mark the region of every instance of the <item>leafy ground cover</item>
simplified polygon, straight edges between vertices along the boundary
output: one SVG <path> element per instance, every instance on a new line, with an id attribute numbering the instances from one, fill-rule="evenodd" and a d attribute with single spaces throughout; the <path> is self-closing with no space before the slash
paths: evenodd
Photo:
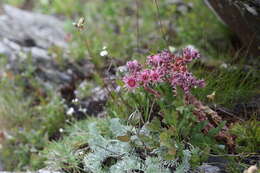
<path id="1" fill-rule="evenodd" d="M 199 122 L 194 118 L 194 106 L 184 104 L 182 91 L 176 98 L 173 94 L 172 89 L 167 85 L 160 86 L 161 99 L 157 99 L 154 95 L 140 88 L 133 93 L 123 89 L 123 74 L 119 71 L 114 82 L 121 87 L 120 91 L 111 91 L 106 107 L 106 118 L 89 118 L 81 121 L 69 115 L 76 114 L 56 91 L 49 90 L 46 95 L 42 95 L 38 90 L 28 93 L 28 84 L 34 88 L 41 88 L 33 76 L 33 67 L 27 61 L 24 75 L 11 76 L 1 79 L 0 102 L 0 120 L 1 130 L 7 131 L 9 135 L 2 146 L 1 154 L 7 170 L 34 170 L 47 167 L 54 169 L 61 169 L 68 172 L 109 172 L 125 170 L 133 170 L 147 172 L 166 172 L 173 171 L 186 172 L 191 169 L 195 169 L 212 156 L 225 156 L 227 172 L 239 172 L 255 162 L 252 157 L 259 158 L 259 116 L 253 113 L 248 118 L 237 115 L 230 117 L 223 116 L 223 122 L 216 124 L 206 135 L 203 131 L 209 121 Z M 36 3 L 26 4 L 24 0 L 6 0 L 7 3 L 43 13 L 54 15 L 66 21 L 65 29 L 68 33 L 70 46 L 69 50 L 71 61 L 76 64 L 85 59 L 89 59 L 95 66 L 95 72 L 84 86 L 77 84 L 76 88 L 78 99 L 89 96 L 94 86 L 108 87 L 105 81 L 107 69 L 111 66 L 120 66 L 131 60 L 136 59 L 141 62 L 145 62 L 147 56 L 166 50 L 174 52 L 190 44 L 196 47 L 201 53 L 201 59 L 188 65 L 191 71 L 198 79 L 204 79 L 206 84 L 204 88 L 191 89 L 191 93 L 205 105 L 209 105 L 214 110 L 221 106 L 232 110 L 237 103 L 245 102 L 258 94 L 260 85 L 259 72 L 250 64 L 245 64 L 242 59 L 247 57 L 234 48 L 231 42 L 233 35 L 217 19 L 201 0 L 193 1 L 188 0 L 177 3 L 170 1 L 158 1 L 144 0 L 140 1 L 124 0 L 124 2 L 111 0 L 81 1 L 68 0 L 64 1 L 54 1 L 42 0 Z M 237 136 L 235 140 L 236 149 L 231 152 L 224 141 L 214 139 L 226 124 L 231 129 L 230 134 Z M 85 17 L 84 29 L 79 30 L 71 24 L 83 16 Z M 49 51 L 60 55 L 59 49 L 54 48 Z M 64 67 L 65 59 L 61 57 L 58 63 Z M 4 56 L 1 65 L 6 65 Z"/>

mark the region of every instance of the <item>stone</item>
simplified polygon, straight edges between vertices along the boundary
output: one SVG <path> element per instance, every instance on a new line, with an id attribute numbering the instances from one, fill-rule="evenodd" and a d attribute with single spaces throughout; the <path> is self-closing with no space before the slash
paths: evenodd
<path id="1" fill-rule="evenodd" d="M 105 105 L 107 101 L 109 93 L 108 90 L 105 89 L 98 86 L 91 90 L 91 96 L 88 97 L 82 100 L 81 103 L 82 108 L 84 108 L 86 109 L 86 113 L 87 115 L 98 116 L 98 117 L 103 116 Z"/>
<path id="2" fill-rule="evenodd" d="M 21 52 L 27 55 L 29 55 L 34 59 L 41 59 L 48 60 L 52 59 L 47 50 L 53 46 L 57 46 L 65 49 L 67 48 L 67 44 L 65 40 L 66 34 L 63 29 L 63 22 L 58 20 L 54 17 L 36 13 L 24 11 L 8 5 L 3 5 L 2 12 L 0 16 L 0 54 L 8 57 L 10 61 L 17 61 L 26 56 L 21 56 Z"/>
<path id="3" fill-rule="evenodd" d="M 46 49 L 54 45 L 61 47 L 67 47 L 65 40 L 66 34 L 63 29 L 63 23 L 54 17 L 41 14 L 37 13 L 28 12 L 8 5 L 3 5 L 4 15 L 0 15 L 0 38 L 5 38 L 12 41 L 20 44 L 25 47 L 38 47 Z"/>
<path id="4" fill-rule="evenodd" d="M 247 52 L 252 55 L 256 56 L 260 56 L 260 0 L 242 1 L 244 0 L 205 0 L 206 3 L 221 20 L 225 24 L 235 33 L 242 43 L 242 48 Z"/>
<path id="5" fill-rule="evenodd" d="M 199 170 L 196 172 L 203 173 L 221 173 L 219 168 L 215 166 L 214 166 L 204 163 L 203 165 L 197 168 Z"/>
<path id="6" fill-rule="evenodd" d="M 71 85 L 77 80 L 82 79 L 90 75 L 94 67 L 88 60 L 83 60 L 77 64 L 69 59 L 68 51 L 66 51 L 68 47 L 66 40 L 67 35 L 63 29 L 64 22 L 59 20 L 55 17 L 41 14 L 29 11 L 22 10 L 8 5 L 2 5 L 0 16 L 0 58 L 6 58 L 8 63 L 6 69 L 12 72 L 12 73 L 20 75 L 30 66 L 33 70 L 33 74 L 39 83 L 49 89 L 54 89 L 59 90 L 60 85 Z M 62 66 L 55 58 L 55 53 L 50 53 L 49 49 L 60 49 L 63 53 Z M 0 76 L 2 76 L 1 71 Z"/>

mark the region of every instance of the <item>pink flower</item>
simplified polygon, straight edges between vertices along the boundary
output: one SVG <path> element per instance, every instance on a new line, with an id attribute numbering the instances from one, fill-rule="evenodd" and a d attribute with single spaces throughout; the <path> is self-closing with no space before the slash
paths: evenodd
<path id="1" fill-rule="evenodd" d="M 134 61 L 128 61 L 127 63 L 127 67 L 131 73 L 137 72 L 140 71 L 141 67 L 141 66 L 138 62 L 137 60 L 132 60 Z"/>
<path id="2" fill-rule="evenodd" d="M 157 66 L 162 62 L 162 58 L 161 58 L 160 54 L 155 54 L 157 55 L 152 55 L 147 57 L 148 61 L 148 64 L 155 66 Z"/>
<path id="3" fill-rule="evenodd" d="M 196 86 L 202 88 L 204 88 L 206 85 L 204 80 L 197 80 L 196 82 Z"/>
<path id="4" fill-rule="evenodd" d="M 163 51 L 163 52 L 153 55 L 148 56 L 147 59 L 148 59 L 147 64 L 157 67 L 156 66 L 162 65 L 160 64 L 164 63 L 169 63 L 174 60 L 175 56 L 176 55 L 172 54 L 168 51 Z"/>
<path id="5" fill-rule="evenodd" d="M 123 78 L 124 84 L 125 82 L 125 87 L 129 89 L 130 90 L 132 90 L 138 87 L 138 83 L 136 78 L 133 76 L 126 76 Z"/>
<path id="6" fill-rule="evenodd" d="M 161 79 L 161 75 L 158 69 L 154 69 L 156 70 L 151 70 L 150 75 L 151 81 L 154 83 L 163 81 Z"/>
<path id="7" fill-rule="evenodd" d="M 177 58 L 173 64 L 173 70 L 176 72 L 187 72 L 187 69 L 185 60 L 182 58 Z"/>
<path id="8" fill-rule="evenodd" d="M 196 50 L 193 46 L 189 46 L 183 49 L 183 58 L 188 62 L 190 62 L 194 59 L 196 59 L 200 57 L 200 54 L 197 49 Z"/>
<path id="9" fill-rule="evenodd" d="M 175 88 L 178 86 L 184 90 L 185 94 L 187 94 L 189 93 L 191 88 L 196 87 L 204 87 L 205 85 L 204 80 L 198 80 L 191 74 L 193 73 L 182 73 L 178 72 L 180 73 L 175 73 L 172 75 L 171 82 L 172 87 Z"/>
<path id="10" fill-rule="evenodd" d="M 155 84 L 161 82 L 167 83 L 171 85 L 175 92 L 177 87 L 181 88 L 184 91 L 185 95 L 189 94 L 191 89 L 195 87 L 204 87 L 205 85 L 204 80 L 199 80 L 194 77 L 192 73 L 189 72 L 187 64 L 193 60 L 200 57 L 199 51 L 190 46 L 183 49 L 183 52 L 182 56 L 176 54 L 176 55 L 168 51 L 164 51 L 160 53 L 153 55 L 147 57 L 147 68 L 144 68 L 135 60 L 127 62 L 127 66 L 130 72 L 123 80 L 126 87 L 130 90 L 140 86 L 144 87 L 145 90 L 157 96 L 161 95 L 151 87 L 154 86 L 148 84 Z"/>
<path id="11" fill-rule="evenodd" d="M 150 81 L 150 70 L 144 70 L 140 72 L 138 76 L 139 76 L 139 81 L 145 85 L 149 83 Z"/>

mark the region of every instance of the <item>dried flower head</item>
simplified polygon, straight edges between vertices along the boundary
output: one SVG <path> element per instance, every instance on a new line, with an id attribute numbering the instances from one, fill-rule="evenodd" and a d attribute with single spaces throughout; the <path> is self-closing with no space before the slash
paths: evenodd
<path id="1" fill-rule="evenodd" d="M 84 28 L 85 23 L 85 19 L 86 18 L 82 17 L 77 21 L 79 22 L 73 23 L 73 26 L 80 30 L 83 30 Z"/>

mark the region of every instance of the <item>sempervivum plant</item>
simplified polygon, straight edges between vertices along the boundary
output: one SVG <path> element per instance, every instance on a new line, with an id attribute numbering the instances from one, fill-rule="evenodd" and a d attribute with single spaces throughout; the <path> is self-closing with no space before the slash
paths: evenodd
<path id="1" fill-rule="evenodd" d="M 129 72 L 123 79 L 126 89 L 133 90 L 138 87 L 142 87 L 149 92 L 158 96 L 160 96 L 158 92 L 152 89 L 152 86 L 161 83 L 169 83 L 172 87 L 175 92 L 177 87 L 179 87 L 183 90 L 186 95 L 190 93 L 191 88 L 198 87 L 204 87 L 205 85 L 204 80 L 199 80 L 194 77 L 192 73 L 188 71 L 187 64 L 191 62 L 191 61 L 200 57 L 199 51 L 190 46 L 183 49 L 182 54 L 178 55 L 172 53 L 168 51 L 164 51 L 158 54 L 152 55 L 147 57 L 146 66 L 139 64 L 137 60 L 127 62 L 128 72 Z"/>
<path id="2" fill-rule="evenodd" d="M 198 87 L 204 87 L 205 85 L 204 80 L 197 79 L 188 69 L 188 64 L 194 60 L 200 58 L 200 54 L 194 47 L 188 46 L 182 50 L 182 53 L 178 54 L 171 53 L 170 51 L 164 51 L 158 54 L 148 56 L 147 60 L 145 65 L 141 65 L 138 61 L 135 60 L 127 62 L 128 72 L 123 79 L 126 88 L 127 88 L 131 91 L 139 87 L 143 87 L 147 92 L 151 93 L 157 97 L 160 97 L 160 93 L 155 89 L 157 84 L 164 83 L 169 85 L 172 87 L 174 95 L 178 94 L 177 93 L 177 88 L 183 89 L 184 94 L 186 103 L 194 106 L 193 114 L 194 114 L 199 122 L 208 122 L 202 131 L 205 133 L 209 133 L 211 129 L 217 128 L 220 124 L 223 124 L 222 118 L 214 111 L 209 108 L 210 107 L 205 106 L 191 94 L 191 89 Z M 230 135 L 226 126 L 222 127 L 220 132 L 214 137 L 217 139 L 225 142 L 231 151 L 234 151 L 234 137 Z"/>

